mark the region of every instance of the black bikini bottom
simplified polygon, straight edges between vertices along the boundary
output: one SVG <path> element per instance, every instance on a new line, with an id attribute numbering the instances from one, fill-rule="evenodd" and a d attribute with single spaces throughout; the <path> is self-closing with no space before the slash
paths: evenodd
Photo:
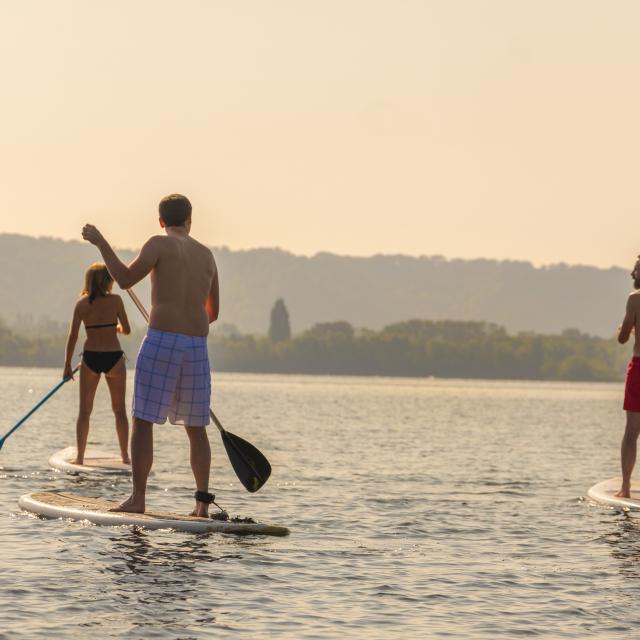
<path id="1" fill-rule="evenodd" d="M 106 373 L 110 371 L 124 355 L 124 351 L 87 351 L 85 350 L 82 355 L 83 361 L 93 372 L 98 374 L 102 373 Z"/>

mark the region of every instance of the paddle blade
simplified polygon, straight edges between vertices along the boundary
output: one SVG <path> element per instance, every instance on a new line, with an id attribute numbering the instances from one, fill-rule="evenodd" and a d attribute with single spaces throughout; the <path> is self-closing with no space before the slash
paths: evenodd
<path id="1" fill-rule="evenodd" d="M 238 478 L 246 489 L 250 492 L 256 492 L 265 484 L 271 473 L 271 465 L 262 453 L 250 443 L 243 439 L 227 431 L 222 431 L 221 436 L 230 461 Z"/>

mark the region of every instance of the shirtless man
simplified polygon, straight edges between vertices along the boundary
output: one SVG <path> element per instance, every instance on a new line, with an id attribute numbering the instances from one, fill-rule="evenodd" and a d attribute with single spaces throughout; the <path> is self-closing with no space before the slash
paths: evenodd
<path id="1" fill-rule="evenodd" d="M 621 447 L 622 486 L 615 496 L 626 498 L 630 498 L 630 487 L 631 475 L 636 461 L 637 441 L 640 430 L 640 340 L 638 336 L 640 336 L 640 255 L 631 273 L 634 283 L 634 290 L 628 297 L 625 316 L 618 333 L 618 342 L 624 344 L 629 340 L 631 333 L 635 335 L 633 355 L 627 369 L 624 403 L 623 408 L 626 412 L 626 427 Z"/>
<path id="2" fill-rule="evenodd" d="M 97 228 L 89 224 L 84 226 L 81 236 L 98 248 L 110 273 L 122 289 L 129 289 L 150 273 L 152 305 L 148 331 L 141 345 L 137 360 L 134 382 L 133 421 L 131 448 L 133 492 L 116 510 L 144 513 L 147 480 L 153 461 L 153 424 L 164 424 L 168 416 L 171 423 L 184 426 L 190 442 L 190 461 L 196 484 L 195 505 L 192 515 L 206 517 L 213 497 L 208 491 L 211 453 L 205 426 L 209 424 L 211 382 L 207 346 L 208 325 L 217 319 L 219 311 L 219 288 L 217 268 L 211 250 L 189 236 L 191 225 L 191 204 L 185 196 L 174 194 L 162 199 L 159 206 L 160 224 L 167 234 L 151 237 L 128 267 L 118 257 Z"/>

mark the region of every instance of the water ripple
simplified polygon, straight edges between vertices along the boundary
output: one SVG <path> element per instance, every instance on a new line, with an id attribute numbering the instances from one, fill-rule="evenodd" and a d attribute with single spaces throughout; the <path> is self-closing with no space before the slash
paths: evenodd
<path id="1" fill-rule="evenodd" d="M 618 385 L 608 385 L 326 378 L 322 377 L 216 375 L 216 409 L 225 424 L 267 451 L 275 470 L 272 479 L 258 495 L 245 494 L 230 468 L 220 442 L 214 439 L 213 484 L 219 499 L 231 512 L 289 525 L 293 535 L 282 539 L 189 534 L 38 519 L 19 512 L 15 502 L 22 493 L 35 490 L 61 490 L 116 499 L 130 491 L 130 480 L 71 477 L 47 469 L 46 461 L 51 452 L 72 443 L 77 396 L 70 386 L 9 439 L 0 454 L 1 532 L 4 571 L 0 572 L 0 638 L 207 638 L 214 637 L 339 638 L 492 638 L 496 637 L 625 638 L 640 621 L 640 521 L 631 514 L 597 507 L 583 497 L 589 484 L 617 473 L 616 451 L 622 427 Z M 194 491 L 183 430 L 167 426 L 155 429 L 156 455 L 149 490 L 150 507 L 188 512 Z M 57 372 L 33 369 L 0 369 L 2 414 L 11 423 L 54 384 Z M 95 445 L 113 448 L 114 431 L 104 388 L 99 390 L 90 438 Z"/>

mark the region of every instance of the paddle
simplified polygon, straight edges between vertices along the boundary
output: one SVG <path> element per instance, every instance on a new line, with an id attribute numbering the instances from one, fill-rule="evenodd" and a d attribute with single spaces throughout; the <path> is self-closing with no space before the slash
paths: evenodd
<path id="1" fill-rule="evenodd" d="M 271 473 L 271 465 L 265 457 L 255 446 L 243 439 L 225 430 L 218 419 L 210 408 L 209 414 L 219 431 L 227 454 L 237 476 L 248 492 L 256 492 L 265 484 Z M 147 323 L 149 322 L 149 314 L 136 295 L 132 290 L 128 288 L 127 292 Z"/>
<path id="2" fill-rule="evenodd" d="M 1 450 L 6 439 L 14 432 L 34 413 L 66 383 L 73 377 L 69 376 L 64 378 L 50 391 L 15 425 L 0 439 L 0 448 Z M 72 370 L 72 375 L 78 371 L 79 365 Z"/>

